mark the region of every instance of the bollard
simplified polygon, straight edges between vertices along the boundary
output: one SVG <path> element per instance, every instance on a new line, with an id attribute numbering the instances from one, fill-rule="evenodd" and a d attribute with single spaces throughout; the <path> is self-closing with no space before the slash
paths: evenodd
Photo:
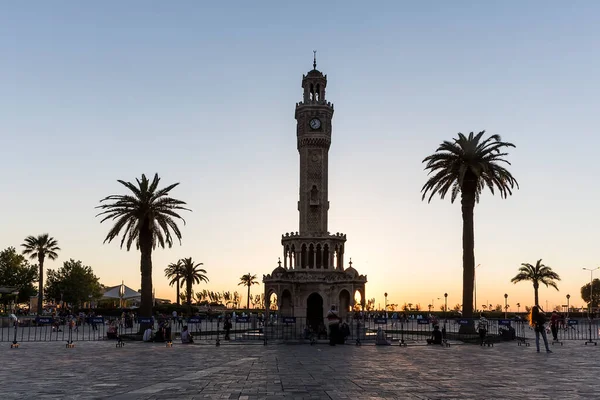
<path id="1" fill-rule="evenodd" d="M 11 345 L 11 349 L 15 348 L 19 348 L 19 344 L 17 341 L 17 334 L 18 320 L 15 314 L 11 314 L 10 316 L 10 320 L 13 322 L 14 328 L 14 336 L 13 341 Z"/>

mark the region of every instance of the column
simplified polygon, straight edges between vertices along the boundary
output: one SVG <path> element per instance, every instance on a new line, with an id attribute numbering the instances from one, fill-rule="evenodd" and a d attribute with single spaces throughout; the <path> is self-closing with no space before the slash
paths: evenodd
<path id="1" fill-rule="evenodd" d="M 324 251 L 324 245 L 321 245 L 320 253 L 320 259 L 321 265 L 320 263 L 319 267 L 324 269 L 325 268 Z"/>

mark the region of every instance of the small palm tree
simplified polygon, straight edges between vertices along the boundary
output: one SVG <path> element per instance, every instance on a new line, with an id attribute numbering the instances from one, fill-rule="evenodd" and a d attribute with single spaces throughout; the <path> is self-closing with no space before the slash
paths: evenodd
<path id="1" fill-rule="evenodd" d="M 169 264 L 165 270 L 165 276 L 170 279 L 169 284 L 171 286 L 176 285 L 176 301 L 177 305 L 180 305 L 180 280 L 183 274 L 182 262 L 180 260 L 175 263 Z"/>
<path id="2" fill-rule="evenodd" d="M 241 285 L 246 286 L 248 287 L 247 302 L 247 309 L 249 309 L 250 301 L 250 290 L 252 285 L 254 284 L 258 284 L 257 276 L 250 273 L 243 275 L 240 277 L 240 281 L 237 286 Z"/>
<path id="3" fill-rule="evenodd" d="M 37 314 L 40 315 L 42 312 L 42 308 L 44 288 L 43 284 L 44 268 L 43 270 L 45 258 L 47 257 L 51 260 L 55 260 L 58 256 L 57 251 L 60 251 L 57 241 L 47 233 L 36 236 L 29 236 L 25 238 L 24 243 L 20 246 L 24 247 L 23 254 L 28 255 L 32 260 L 37 258 L 39 267 L 39 281 Z"/>
<path id="4" fill-rule="evenodd" d="M 192 289 L 194 284 L 198 284 L 201 282 L 208 282 L 207 271 L 199 267 L 203 265 L 203 263 L 195 263 L 190 256 L 190 258 L 185 258 L 180 260 L 182 266 L 182 270 L 181 287 L 185 284 L 186 290 L 185 292 L 186 296 L 186 301 L 188 308 L 188 312 L 191 313 L 192 295 Z"/>
<path id="5" fill-rule="evenodd" d="M 121 248 L 125 245 L 128 252 L 134 242 L 141 255 L 140 267 L 141 273 L 141 303 L 139 311 L 139 316 L 151 316 L 153 307 L 152 272 L 152 252 L 157 246 L 170 248 L 173 244 L 173 235 L 181 242 L 181 233 L 175 219 L 185 220 L 176 212 L 180 210 L 192 211 L 184 207 L 186 203 L 180 200 L 169 197 L 169 193 L 180 183 L 173 184 L 161 189 L 157 189 L 161 178 L 156 174 L 151 182 L 144 174 L 141 179 L 136 179 L 137 185 L 121 180 L 117 180 L 132 193 L 123 195 L 110 195 L 101 200 L 100 205 L 96 207 L 102 210 L 97 216 L 103 216 L 101 223 L 109 219 L 115 221 L 103 243 L 110 242 L 122 233 Z"/>
<path id="6" fill-rule="evenodd" d="M 511 282 L 516 284 L 517 282 L 526 281 L 531 281 L 533 284 L 535 305 L 539 305 L 539 299 L 538 294 L 539 284 L 541 283 L 548 287 L 550 286 L 558 290 L 558 287 L 555 281 L 559 281 L 561 280 L 558 274 L 553 271 L 551 267 L 542 264 L 542 259 L 537 261 L 535 266 L 528 263 L 522 263 L 518 274 L 510 280 Z"/>
<path id="7" fill-rule="evenodd" d="M 435 153 L 427 157 L 422 161 L 427 163 L 425 168 L 431 176 L 421 190 L 423 200 L 429 195 L 428 202 L 438 193 L 443 200 L 450 190 L 452 203 L 461 194 L 463 229 L 462 235 L 463 257 L 463 317 L 472 317 L 473 311 L 474 271 L 475 267 L 473 214 L 475 203 L 478 202 L 482 191 L 487 186 L 493 194 L 496 187 L 503 199 L 511 194 L 514 187 L 518 187 L 517 181 L 501 163 L 510 164 L 504 157 L 506 147 L 516 147 L 512 143 L 502 142 L 499 135 L 493 135 L 482 141 L 485 130 L 475 135 L 472 131 L 468 136 L 458 133 L 458 138 L 451 141 L 444 141 L 439 147 Z"/>

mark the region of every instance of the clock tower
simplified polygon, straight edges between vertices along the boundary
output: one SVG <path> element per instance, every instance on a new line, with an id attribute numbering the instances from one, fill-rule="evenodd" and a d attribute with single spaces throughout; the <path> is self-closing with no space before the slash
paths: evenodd
<path id="1" fill-rule="evenodd" d="M 350 309 L 355 306 L 355 294 L 360 293 L 360 303 L 364 308 L 366 276 L 359 274 L 350 261 L 345 269 L 344 256 L 346 235 L 338 232 L 331 234 L 328 229 L 328 153 L 331 145 L 332 133 L 333 104 L 326 100 L 327 76 L 317 70 L 315 57 L 312 70 L 302 77 L 303 100 L 295 104 L 296 134 L 297 149 L 299 153 L 299 229 L 282 235 L 283 256 L 272 273 L 264 276 L 266 313 L 269 313 L 273 294 L 276 298 L 279 317 L 298 317 L 306 320 L 297 322 L 298 330 L 307 325 L 316 330 L 324 323 L 324 317 L 331 306 L 337 306 L 341 317 L 346 318 Z M 266 335 L 272 337 L 281 335 L 273 330 Z"/>
<path id="2" fill-rule="evenodd" d="M 296 104 L 295 117 L 297 124 L 297 146 L 300 157 L 300 177 L 298 209 L 300 222 L 299 229 L 299 234 L 325 234 L 328 230 L 328 211 L 329 207 L 328 194 L 328 152 L 331 144 L 333 108 L 332 104 L 326 100 L 325 93 L 328 77 L 316 69 L 316 57 L 313 64 L 313 69 L 303 76 L 302 82 L 303 94 L 303 101 Z"/>

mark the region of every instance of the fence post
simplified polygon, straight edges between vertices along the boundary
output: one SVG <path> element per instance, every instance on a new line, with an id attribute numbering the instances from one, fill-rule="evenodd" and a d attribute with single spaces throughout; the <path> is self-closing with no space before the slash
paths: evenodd
<path id="1" fill-rule="evenodd" d="M 219 347 L 220 345 L 219 331 L 220 323 L 220 319 L 218 315 L 217 318 L 217 331 L 216 346 Z"/>

